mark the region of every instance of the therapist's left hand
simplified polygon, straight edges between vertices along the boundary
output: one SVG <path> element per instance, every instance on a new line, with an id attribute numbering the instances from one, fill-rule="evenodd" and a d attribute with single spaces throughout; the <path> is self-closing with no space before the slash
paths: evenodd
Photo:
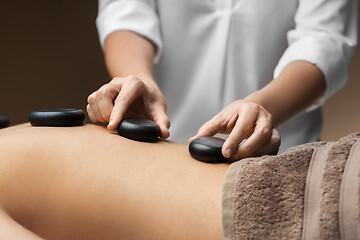
<path id="1" fill-rule="evenodd" d="M 188 140 L 190 142 L 197 138 L 207 136 L 212 136 L 218 133 L 229 134 L 229 135 L 222 148 L 222 153 L 224 157 L 229 158 L 234 161 L 248 157 L 260 156 L 268 154 L 277 154 L 281 142 L 279 132 L 273 127 L 272 116 L 265 108 L 258 104 L 242 100 L 238 100 L 229 105 L 201 127 L 196 135 Z"/>

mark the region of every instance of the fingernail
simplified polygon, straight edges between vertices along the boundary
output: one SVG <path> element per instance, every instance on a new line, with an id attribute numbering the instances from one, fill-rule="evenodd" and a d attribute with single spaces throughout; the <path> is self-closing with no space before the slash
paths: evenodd
<path id="1" fill-rule="evenodd" d="M 108 127 L 112 127 L 110 126 L 114 125 L 114 122 L 115 121 L 111 120 L 108 125 Z"/>
<path id="2" fill-rule="evenodd" d="M 225 150 L 225 154 L 228 155 L 224 157 L 229 158 L 230 158 L 231 154 L 231 150 L 232 149 L 228 148 Z"/>

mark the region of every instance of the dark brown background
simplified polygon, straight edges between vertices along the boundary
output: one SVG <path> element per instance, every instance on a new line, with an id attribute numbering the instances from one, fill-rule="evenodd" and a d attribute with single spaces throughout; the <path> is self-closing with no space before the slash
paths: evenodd
<path id="1" fill-rule="evenodd" d="M 109 80 L 104 64 L 101 50 L 99 44 L 95 24 L 95 20 L 97 12 L 97 0 L 61 0 L 56 1 L 40 0 L 30 1 L 26 0 L 10 1 L 1 2 L 0 23 L 0 112 L 10 117 L 12 124 L 25 122 L 29 113 L 33 110 L 39 109 L 72 107 L 85 109 L 87 95 Z M 360 80 L 360 47 L 355 55 L 349 70 L 350 74 L 348 84 L 324 105 L 324 127 L 322 136 L 324 140 L 334 140 L 346 134 L 360 130 Z"/>

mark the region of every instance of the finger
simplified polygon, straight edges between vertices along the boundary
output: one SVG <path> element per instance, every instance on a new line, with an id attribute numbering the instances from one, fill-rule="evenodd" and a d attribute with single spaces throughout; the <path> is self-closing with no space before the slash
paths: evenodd
<path id="1" fill-rule="evenodd" d="M 158 106 L 160 107 L 156 107 L 152 112 L 150 116 L 155 123 L 160 127 L 161 135 L 161 137 L 165 139 L 169 137 L 170 135 L 169 129 L 170 125 L 170 122 L 167 115 L 164 111 L 162 107 Z"/>
<path id="2" fill-rule="evenodd" d="M 97 104 L 96 92 L 95 92 L 90 95 L 89 95 L 88 99 L 88 103 L 92 111 L 94 119 L 94 122 L 102 122 L 102 123 L 106 122 L 104 118 L 102 116 L 100 112 L 99 108 Z"/>
<path id="3" fill-rule="evenodd" d="M 257 123 L 253 133 L 243 142 L 236 150 L 231 157 L 234 160 L 238 160 L 242 158 L 250 157 L 254 156 L 258 156 L 260 152 L 262 147 L 267 144 L 270 140 L 272 135 L 272 124 L 264 118 L 260 119 L 259 119 Z"/>
<path id="4" fill-rule="evenodd" d="M 163 111 L 162 113 L 158 113 L 158 115 L 154 120 L 156 123 L 160 128 L 161 134 L 161 138 L 165 139 L 169 137 L 170 135 L 169 129 L 170 125 L 170 122 L 167 116 Z"/>
<path id="5" fill-rule="evenodd" d="M 166 123 L 170 121 L 167 120 L 159 120 L 161 121 L 156 121 L 156 124 L 160 127 L 161 135 L 160 133 L 161 138 L 165 139 L 169 137 L 170 135 L 169 128 L 167 126 L 168 124 Z"/>
<path id="6" fill-rule="evenodd" d="M 113 108 L 113 104 L 111 99 L 110 98 L 108 99 L 103 99 L 99 100 L 98 105 L 99 110 L 102 117 L 105 121 L 105 122 L 109 122 L 110 120 L 110 116 Z"/>
<path id="7" fill-rule="evenodd" d="M 190 143 L 194 140 L 201 137 L 208 136 L 212 136 L 216 134 L 218 132 L 219 126 L 217 123 L 217 121 L 213 119 L 211 119 L 211 120 L 207 122 L 199 128 L 199 129 L 196 135 L 190 138 L 188 141 Z"/>
<path id="8" fill-rule="evenodd" d="M 97 99 L 97 103 L 100 113 L 102 117 L 106 122 L 110 122 L 110 117 L 113 107 L 113 102 L 121 88 L 122 87 L 116 88 L 112 85 L 114 84 L 106 84 L 103 86 L 98 90 L 96 95 Z"/>
<path id="9" fill-rule="evenodd" d="M 232 109 L 230 109 L 226 108 L 215 116 L 201 127 L 198 132 L 195 136 L 189 139 L 189 143 L 190 143 L 195 139 L 201 137 L 208 136 L 212 136 L 218 133 L 220 133 L 227 134 L 231 132 L 235 125 L 237 121 L 239 116 L 237 112 Z"/>
<path id="10" fill-rule="evenodd" d="M 128 110 L 129 106 L 133 103 L 136 98 L 143 94 L 145 87 L 144 83 L 140 81 L 132 81 L 125 84 L 123 85 L 121 90 L 119 94 L 116 98 L 114 104 L 114 106 L 111 113 L 108 128 L 110 130 L 115 130 L 118 125 L 122 119 L 124 114 Z"/>
<path id="11" fill-rule="evenodd" d="M 220 132 L 222 132 L 223 127 L 224 129 L 224 123 L 227 121 L 224 121 L 221 114 L 218 114 L 201 126 L 195 136 L 191 137 L 188 141 L 190 143 L 194 140 L 200 137 L 208 136 L 212 136 Z"/>
<path id="12" fill-rule="evenodd" d="M 270 139 L 264 146 L 259 149 L 258 156 L 267 155 L 275 155 L 278 153 L 280 145 L 281 145 L 281 137 L 279 133 L 276 129 L 273 129 L 272 131 L 272 135 Z"/>
<path id="13" fill-rule="evenodd" d="M 242 141 L 250 136 L 254 131 L 255 123 L 257 119 L 258 114 L 255 112 L 251 112 L 247 111 L 239 115 L 239 116 L 234 127 L 230 133 L 222 148 L 222 153 L 224 157 L 229 158 L 237 149 L 239 145 Z"/>
<path id="14" fill-rule="evenodd" d="M 170 125 L 170 122 L 166 113 L 166 104 L 165 102 L 161 103 L 162 102 L 157 102 L 151 106 L 149 105 L 146 106 L 147 111 L 149 112 L 149 116 L 160 128 L 161 134 L 161 138 L 165 139 L 169 137 L 170 135 L 169 129 Z"/>
<path id="15" fill-rule="evenodd" d="M 272 130 L 272 135 L 269 141 L 264 144 L 264 145 L 251 155 L 247 155 L 243 153 L 245 152 L 241 150 L 236 152 L 231 158 L 234 161 L 242 159 L 248 157 L 256 157 L 266 155 L 276 155 L 278 152 L 281 142 L 281 140 L 279 132 L 275 129 Z"/>
<path id="16" fill-rule="evenodd" d="M 97 121 L 93 112 L 91 109 L 90 105 L 88 104 L 86 107 L 87 112 L 90 120 L 93 122 L 97 122 Z"/>

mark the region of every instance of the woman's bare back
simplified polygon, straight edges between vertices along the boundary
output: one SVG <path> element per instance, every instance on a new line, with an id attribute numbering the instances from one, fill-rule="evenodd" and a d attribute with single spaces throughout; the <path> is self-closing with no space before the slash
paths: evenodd
<path id="1" fill-rule="evenodd" d="M 156 143 L 145 143 L 133 141 L 123 138 L 101 126 L 91 125 L 66 128 L 53 128 L 31 127 L 25 124 L 0 131 L 0 205 L 5 212 L 20 224 L 46 239 L 222 239 L 221 208 L 221 199 L 222 185 L 228 164 L 207 164 L 192 159 L 184 145 L 166 141 L 160 141 Z"/>

